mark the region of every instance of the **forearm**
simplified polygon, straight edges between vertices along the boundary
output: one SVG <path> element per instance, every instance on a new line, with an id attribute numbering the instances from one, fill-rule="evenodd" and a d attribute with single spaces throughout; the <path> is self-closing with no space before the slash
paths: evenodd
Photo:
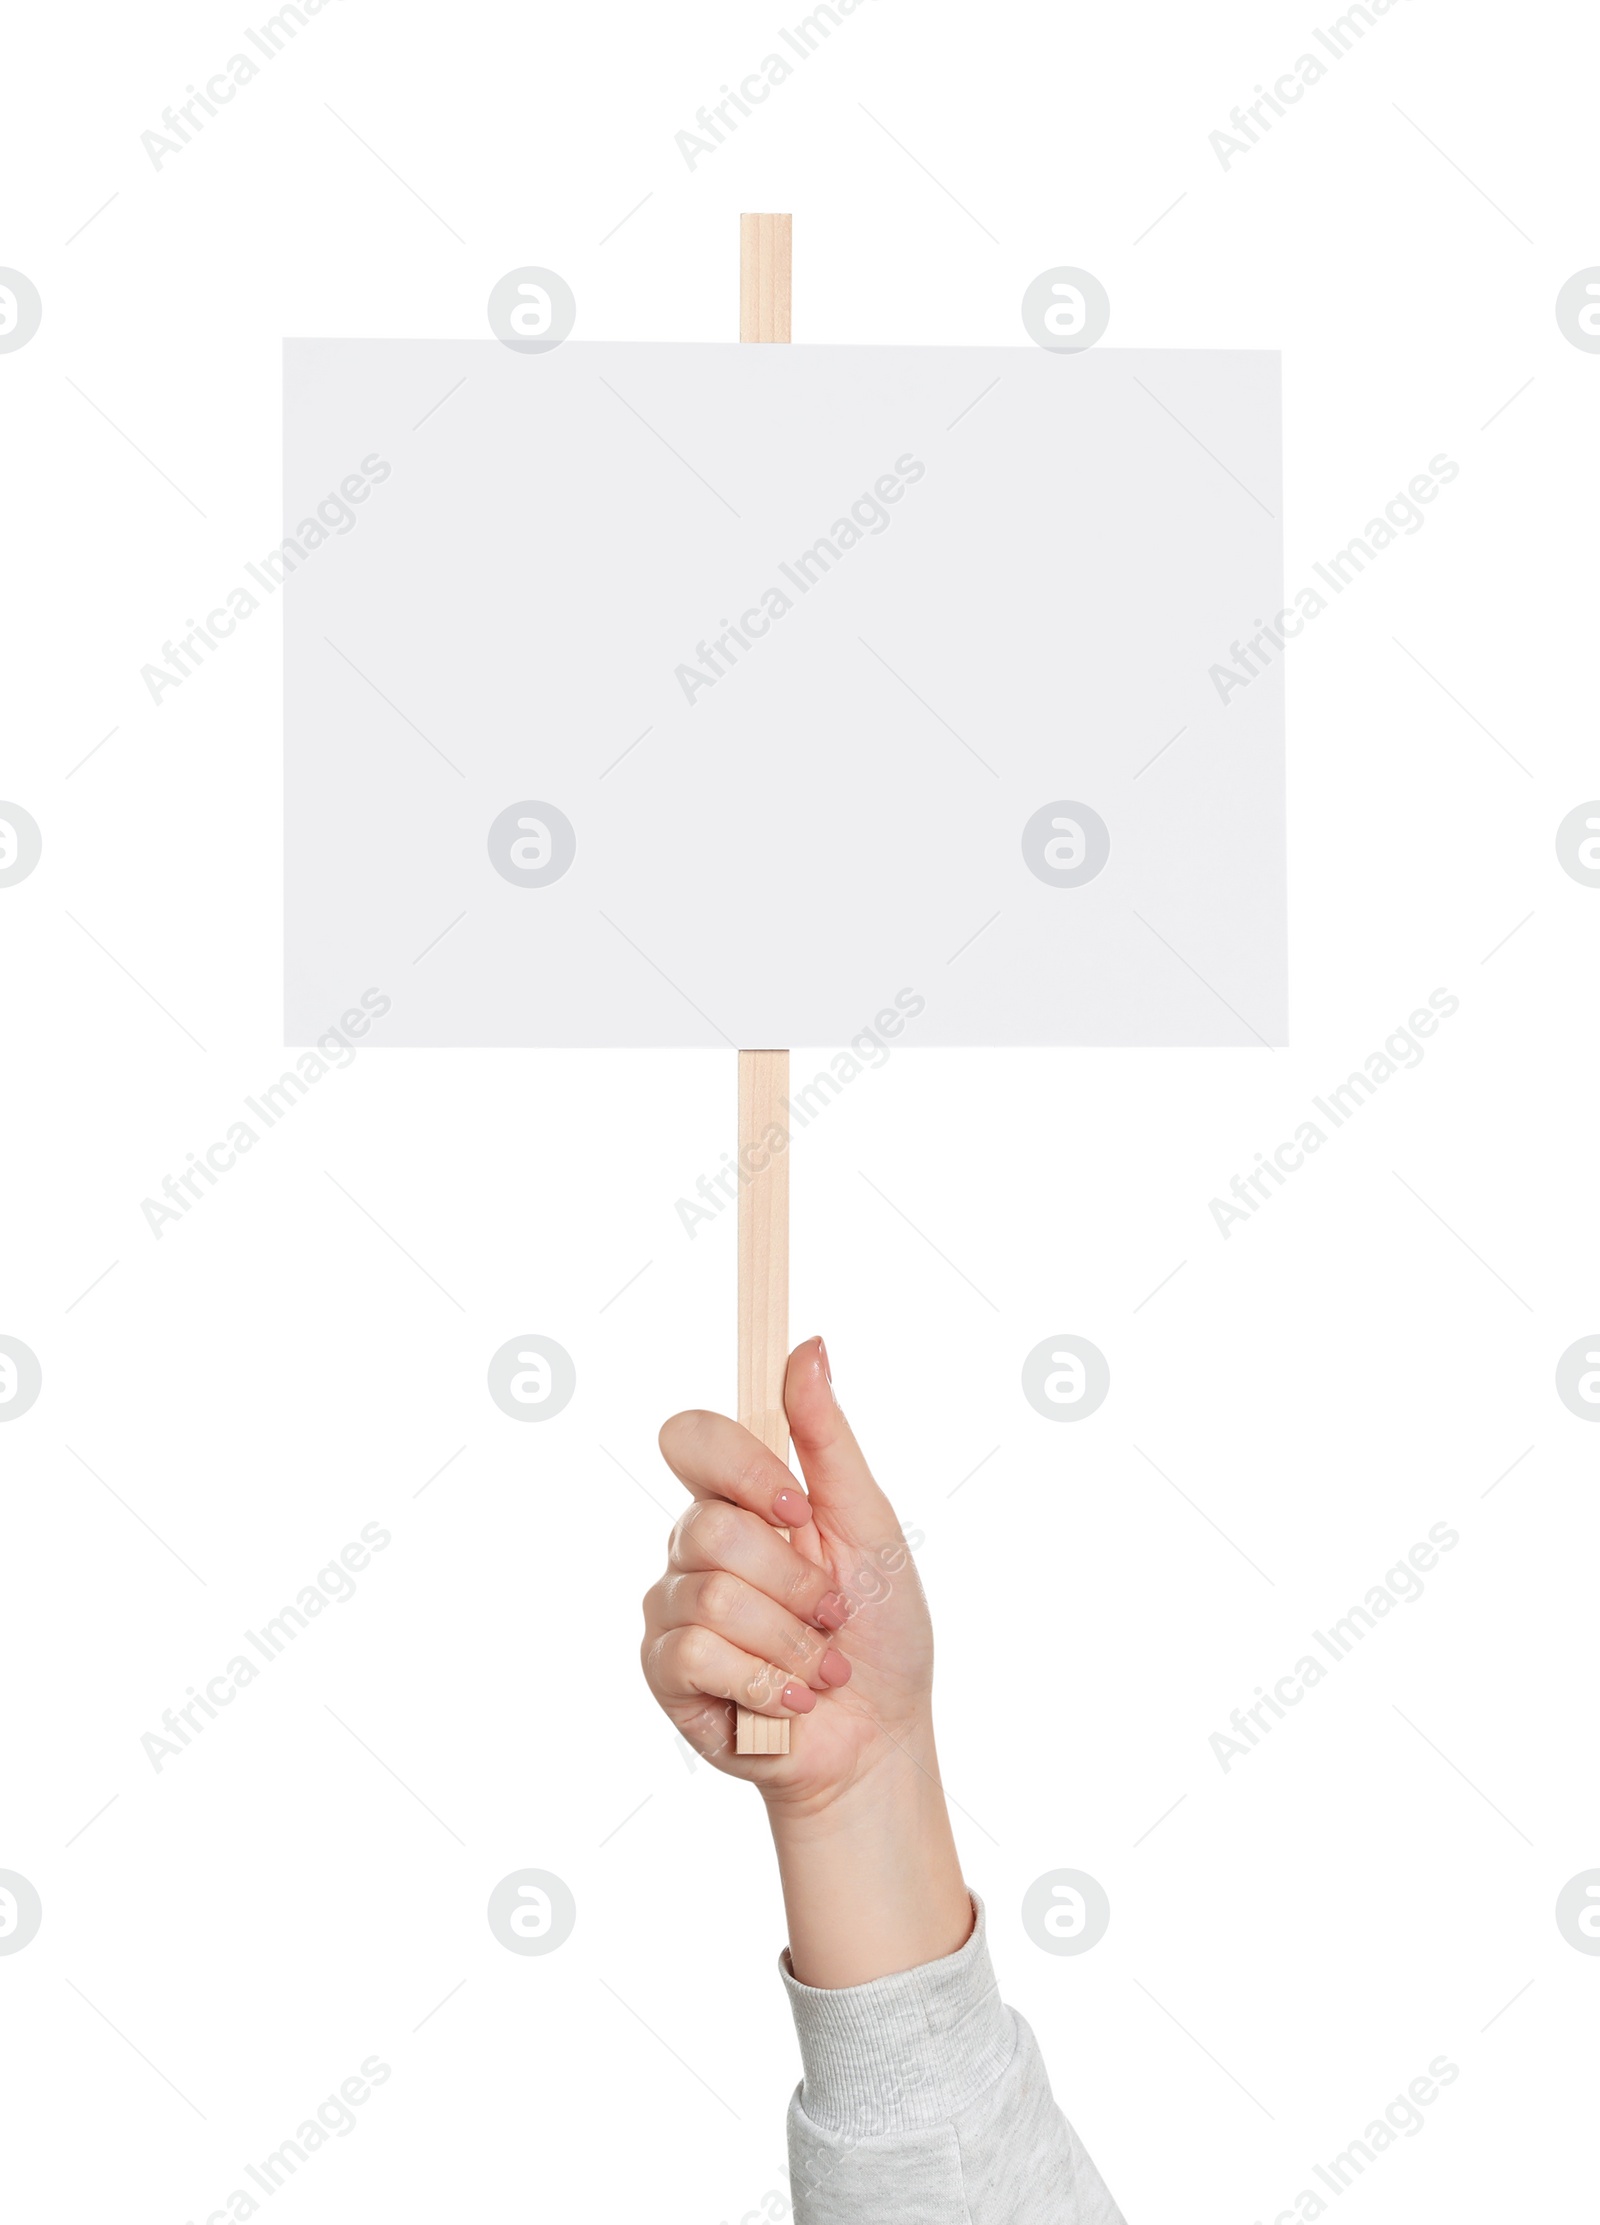
<path id="1" fill-rule="evenodd" d="M 972 1931 L 972 1908 L 958 1859 L 938 1772 L 931 1723 L 899 1739 L 893 1756 L 814 1813 L 768 1806 L 785 1901 L 791 1968 L 802 1984 L 819 1988 L 853 1987 L 951 1955 L 963 1945 Z"/>
<path id="2" fill-rule="evenodd" d="M 891 1757 L 821 1805 L 768 1801 L 788 1920 L 789 1949 L 784 1975 L 800 2038 L 805 2078 L 790 2105 L 788 2130 L 795 2225 L 887 2225 L 900 2218 L 950 2225 L 1123 2225 L 1103 2183 L 1056 2105 L 1033 2036 L 997 1994 L 983 1932 L 959 1866 L 928 1720 L 917 1730 L 894 1734 Z"/>

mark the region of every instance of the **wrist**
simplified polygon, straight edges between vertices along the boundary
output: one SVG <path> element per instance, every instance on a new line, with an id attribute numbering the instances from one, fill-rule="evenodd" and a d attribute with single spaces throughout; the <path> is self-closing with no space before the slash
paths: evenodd
<path id="1" fill-rule="evenodd" d="M 973 1916 L 938 1776 L 930 1728 L 864 1776 L 822 1802 L 789 1803 L 769 1796 L 768 1812 L 783 1885 L 793 1974 L 807 1986 L 832 1989 L 854 1986 L 941 1959 L 959 1950 L 971 1935 Z"/>

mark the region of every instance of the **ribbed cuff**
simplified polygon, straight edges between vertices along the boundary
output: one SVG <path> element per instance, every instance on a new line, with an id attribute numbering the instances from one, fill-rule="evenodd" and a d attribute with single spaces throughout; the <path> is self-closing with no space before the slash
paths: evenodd
<path id="1" fill-rule="evenodd" d="M 786 1948 L 779 1966 L 789 1997 L 801 2049 L 804 2077 L 800 2103 L 807 2120 L 825 2131 L 862 2137 L 878 2132 L 917 2130 L 947 2121 L 1000 2079 L 1016 2045 L 1014 2021 L 998 1994 L 986 1943 L 984 1903 L 974 1894 L 975 1928 L 965 1945 L 951 1956 L 858 1987 L 820 1990 L 796 1980 Z"/>

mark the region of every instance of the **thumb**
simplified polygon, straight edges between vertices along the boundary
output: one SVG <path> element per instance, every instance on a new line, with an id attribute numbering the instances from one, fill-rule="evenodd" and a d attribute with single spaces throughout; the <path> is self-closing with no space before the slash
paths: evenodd
<path id="1" fill-rule="evenodd" d="M 856 1545 L 872 1549 L 898 1540 L 901 1528 L 890 1502 L 878 1486 L 834 1393 L 823 1339 L 816 1336 L 797 1347 L 790 1355 L 786 1370 L 785 1405 L 794 1444 L 814 1508 Z"/>

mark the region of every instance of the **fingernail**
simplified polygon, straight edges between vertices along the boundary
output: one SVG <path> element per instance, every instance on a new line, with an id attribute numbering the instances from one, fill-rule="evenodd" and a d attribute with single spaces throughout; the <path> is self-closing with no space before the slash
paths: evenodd
<path id="1" fill-rule="evenodd" d="M 818 1340 L 819 1356 L 826 1382 L 831 1392 L 833 1388 L 833 1381 L 830 1364 L 824 1339 L 819 1336 Z M 835 1404 L 837 1400 L 835 1393 Z"/>
<path id="2" fill-rule="evenodd" d="M 852 1666 L 849 1660 L 838 1651 L 831 1648 L 823 1657 L 817 1672 L 825 1684 L 832 1688 L 839 1688 L 849 1681 L 852 1673 Z"/>
<path id="3" fill-rule="evenodd" d="M 810 1521 L 810 1503 L 801 1493 L 789 1488 L 783 1488 L 776 1493 L 772 1502 L 774 1516 L 783 1527 L 792 1528 Z"/>
<path id="4" fill-rule="evenodd" d="M 782 1705 L 794 1712 L 803 1714 L 811 1711 L 816 1706 L 816 1697 L 805 1684 L 791 1680 L 783 1688 L 779 1696 Z"/>
<path id="5" fill-rule="evenodd" d="M 822 1627 L 830 1631 L 838 1631 L 850 1617 L 847 1603 L 842 1596 L 836 1593 L 829 1593 L 820 1600 L 813 1612 L 813 1619 Z"/>

